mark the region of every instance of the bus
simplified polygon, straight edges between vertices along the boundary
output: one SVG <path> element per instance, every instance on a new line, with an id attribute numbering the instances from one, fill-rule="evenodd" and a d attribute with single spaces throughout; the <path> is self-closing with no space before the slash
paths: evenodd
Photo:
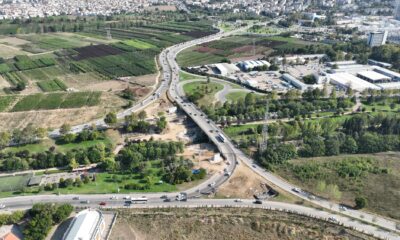
<path id="1" fill-rule="evenodd" d="M 146 204 L 148 200 L 146 197 L 141 197 L 143 198 L 132 198 L 130 201 L 131 204 Z"/>

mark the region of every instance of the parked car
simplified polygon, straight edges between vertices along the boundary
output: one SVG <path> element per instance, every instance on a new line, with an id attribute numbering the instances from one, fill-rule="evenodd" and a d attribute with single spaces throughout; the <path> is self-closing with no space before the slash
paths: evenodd
<path id="1" fill-rule="evenodd" d="M 102 206 L 106 206 L 108 204 L 105 202 L 100 202 L 99 205 Z"/>

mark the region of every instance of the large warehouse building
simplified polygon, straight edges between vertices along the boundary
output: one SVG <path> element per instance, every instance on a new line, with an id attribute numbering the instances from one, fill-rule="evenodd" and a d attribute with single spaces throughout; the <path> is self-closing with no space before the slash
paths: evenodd
<path id="1" fill-rule="evenodd" d="M 74 218 L 64 235 L 63 240 L 102 240 L 102 235 L 105 229 L 105 223 L 103 215 L 99 210 L 90 209 L 86 209 L 78 213 Z"/>
<path id="2" fill-rule="evenodd" d="M 330 81 L 330 83 L 338 86 L 341 88 L 349 88 L 349 87 L 357 91 L 361 92 L 367 89 L 374 89 L 379 91 L 380 87 L 355 76 L 349 73 L 337 73 L 333 74 L 329 74 L 328 77 Z"/>

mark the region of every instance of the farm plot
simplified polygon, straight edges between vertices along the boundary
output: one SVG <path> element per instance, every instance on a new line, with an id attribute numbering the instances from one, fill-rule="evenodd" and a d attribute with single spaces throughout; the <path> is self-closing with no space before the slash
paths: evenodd
<path id="1" fill-rule="evenodd" d="M 63 81 L 62 81 L 58 79 L 54 79 L 54 80 L 41 81 L 37 83 L 41 90 L 45 92 L 60 91 L 64 91 L 68 88 Z"/>
<path id="2" fill-rule="evenodd" d="M 74 50 L 79 53 L 78 54 L 77 56 L 73 57 L 72 58 L 77 61 L 86 59 L 91 58 L 107 56 L 112 55 L 116 55 L 124 53 L 123 51 L 117 48 L 115 48 L 109 45 L 105 45 L 103 44 L 101 45 L 90 46 L 79 48 L 75 48 Z"/>
<path id="3" fill-rule="evenodd" d="M 16 100 L 17 96 L 9 95 L 5 96 L 0 96 L 0 112 L 3 112 L 4 111 Z"/>
<path id="4" fill-rule="evenodd" d="M 233 36 L 224 39 L 210 42 L 191 48 L 185 50 L 178 55 L 178 62 L 180 65 L 185 67 L 216 63 L 226 59 L 234 60 L 240 58 L 247 57 L 251 57 L 259 55 L 269 55 L 273 50 L 290 49 L 306 45 L 311 43 L 292 38 L 278 37 L 269 37 L 247 36 Z M 255 44 L 253 48 L 253 40 Z"/>
<path id="5" fill-rule="evenodd" d="M 101 92 L 79 92 L 77 93 L 59 93 L 41 94 L 37 94 L 29 95 L 18 101 L 11 111 L 14 112 L 24 111 L 39 110 L 44 110 L 64 108 L 80 108 L 86 106 L 94 106 L 100 103 Z"/>

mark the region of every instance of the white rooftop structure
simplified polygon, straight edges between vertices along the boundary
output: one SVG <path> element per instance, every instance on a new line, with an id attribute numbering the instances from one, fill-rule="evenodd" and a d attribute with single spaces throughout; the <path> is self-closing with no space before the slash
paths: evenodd
<path id="1" fill-rule="evenodd" d="M 400 74 L 396 72 L 392 71 L 388 69 L 377 66 L 374 66 L 373 70 L 379 73 L 389 77 L 394 81 L 400 81 Z"/>
<path id="2" fill-rule="evenodd" d="M 101 236 L 105 228 L 104 218 L 101 212 L 97 210 L 91 209 L 87 209 L 78 213 L 74 218 L 64 235 L 63 240 L 89 240 L 100 239 Z"/>
<path id="3" fill-rule="evenodd" d="M 286 73 L 282 75 L 283 80 L 287 81 L 295 87 L 303 91 L 304 90 L 308 89 L 311 85 L 310 86 L 302 82 L 291 75 Z"/>
<path id="4" fill-rule="evenodd" d="M 363 79 L 373 83 L 382 82 L 392 81 L 391 80 L 391 78 L 387 76 L 381 74 L 375 71 L 362 71 L 357 73 L 357 76 Z"/>
<path id="5" fill-rule="evenodd" d="M 329 78 L 331 83 L 335 85 L 337 85 L 343 88 L 349 88 L 349 87 L 357 91 L 363 91 L 366 89 L 374 89 L 379 91 L 380 87 L 355 76 L 349 73 L 344 72 L 342 73 L 329 74 L 328 77 Z"/>
<path id="6" fill-rule="evenodd" d="M 220 75 L 225 76 L 227 76 L 229 74 L 236 73 L 234 72 L 239 72 L 240 70 L 236 65 L 228 63 L 218 63 L 213 65 L 219 71 Z"/>
<path id="7" fill-rule="evenodd" d="M 377 85 L 383 89 L 385 90 L 394 89 L 400 89 L 400 82 L 390 82 L 388 83 L 379 83 L 375 85 Z"/>
<path id="8" fill-rule="evenodd" d="M 328 66 L 332 66 L 337 65 L 337 66 L 348 65 L 352 65 L 356 64 L 356 61 L 336 61 L 334 62 L 328 62 L 327 64 Z"/>

